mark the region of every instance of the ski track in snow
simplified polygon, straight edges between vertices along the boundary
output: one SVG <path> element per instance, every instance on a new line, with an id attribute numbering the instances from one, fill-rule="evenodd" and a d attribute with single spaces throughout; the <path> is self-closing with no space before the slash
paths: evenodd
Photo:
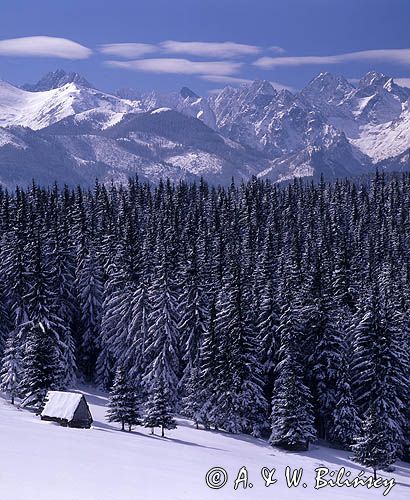
<path id="1" fill-rule="evenodd" d="M 107 423 L 105 419 L 106 396 L 93 389 L 91 392 L 83 389 L 94 418 L 93 428 L 89 430 L 63 428 L 54 423 L 44 422 L 28 411 L 16 409 L 0 397 L 0 499 L 5 500 L 230 500 L 237 498 L 259 500 L 278 498 L 282 500 L 299 500 L 309 498 L 346 500 L 383 498 L 384 489 L 348 488 L 326 488 L 314 490 L 314 469 L 322 465 L 334 471 L 346 466 L 354 478 L 362 468 L 348 459 L 349 453 L 315 445 L 306 453 L 287 453 L 271 447 L 264 441 L 250 437 L 195 429 L 190 421 L 178 418 L 178 429 L 167 432 L 166 438 L 150 435 L 150 430 L 139 427 L 131 434 L 121 432 L 116 425 Z M 387 498 L 398 500 L 410 498 L 410 464 L 398 463 L 394 473 L 379 473 L 386 478 L 394 477 L 397 482 Z M 205 474 L 212 467 L 224 467 L 230 476 L 224 489 L 212 490 L 205 485 Z M 283 472 L 288 464 L 293 468 L 304 467 L 303 479 L 309 486 L 287 489 Z M 233 490 L 233 483 L 240 468 L 246 465 L 253 488 Z M 276 469 L 277 484 L 266 488 L 259 472 L 263 466 Z"/>

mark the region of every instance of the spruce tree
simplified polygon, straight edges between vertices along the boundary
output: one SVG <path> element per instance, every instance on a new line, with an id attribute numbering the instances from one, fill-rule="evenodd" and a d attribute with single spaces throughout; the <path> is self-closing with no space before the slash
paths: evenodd
<path id="1" fill-rule="evenodd" d="M 98 341 L 100 352 L 96 364 L 97 382 L 102 388 L 107 387 L 111 377 L 109 372 L 110 360 L 115 360 L 116 367 L 123 367 L 128 373 L 130 368 L 130 361 L 127 356 L 132 340 L 130 337 L 131 305 L 132 293 L 124 271 L 119 265 L 119 263 L 114 263 L 109 266 L 108 271 L 108 278 L 104 286 L 104 299 L 102 305 L 102 316 L 101 327 Z"/>
<path id="2" fill-rule="evenodd" d="M 212 413 L 213 424 L 232 433 L 248 432 L 254 435 L 259 435 L 266 419 L 267 404 L 263 391 L 262 370 L 258 354 L 255 329 L 250 316 L 249 305 L 250 301 L 246 284 L 247 280 L 242 274 L 237 262 L 232 261 L 229 271 L 224 279 L 224 286 L 220 294 L 217 305 L 216 328 L 219 339 L 215 370 L 214 401 Z"/>
<path id="3" fill-rule="evenodd" d="M 24 354 L 22 375 L 20 387 L 24 399 L 22 404 L 25 406 L 29 405 L 40 409 L 48 390 L 54 390 L 59 389 L 59 382 L 61 374 L 61 367 L 59 358 L 54 345 L 54 340 L 45 326 L 40 322 L 28 324 L 26 332 L 26 344 Z"/>
<path id="4" fill-rule="evenodd" d="M 386 423 L 385 405 L 383 399 L 383 395 L 372 403 L 365 415 L 360 435 L 356 440 L 356 442 L 352 447 L 354 461 L 366 467 L 372 468 L 374 472 L 374 479 L 377 479 L 377 470 L 384 469 L 393 463 L 396 458 L 396 451 L 393 443 L 391 434 Z"/>
<path id="5" fill-rule="evenodd" d="M 359 435 L 360 421 L 352 393 L 351 384 L 350 367 L 347 358 L 347 354 L 344 354 L 338 371 L 335 395 L 336 404 L 332 413 L 329 431 L 329 436 L 332 442 L 346 449 L 350 449 L 354 442 L 354 439 Z"/>
<path id="6" fill-rule="evenodd" d="M 183 410 L 184 414 L 193 420 L 198 430 L 199 424 L 202 420 L 202 399 L 200 393 L 200 371 L 199 367 L 191 369 L 190 376 L 186 384 L 186 394 L 183 400 Z"/>
<path id="7" fill-rule="evenodd" d="M 80 266 L 78 274 L 78 288 L 81 316 L 82 337 L 81 342 L 81 362 L 83 370 L 89 380 L 92 380 L 95 374 L 95 367 L 99 350 L 98 346 L 101 320 L 101 311 L 103 292 L 103 280 L 102 271 L 96 255 L 93 248 L 84 258 Z"/>
<path id="8" fill-rule="evenodd" d="M 11 404 L 14 404 L 15 397 L 19 395 L 19 391 L 21 374 L 21 362 L 16 335 L 12 332 L 6 343 L 5 350 L 1 361 L 0 378 L 0 391 L 10 394 Z"/>
<path id="9" fill-rule="evenodd" d="M 291 300 L 290 290 L 286 290 L 287 283 L 284 290 L 285 301 L 283 306 L 278 329 L 278 335 L 280 339 L 279 361 L 275 371 L 275 379 L 272 400 L 271 427 L 272 431 L 270 441 L 273 445 L 293 450 L 306 450 L 316 436 L 316 431 L 314 427 L 314 417 L 310 391 L 304 382 L 303 361 L 301 350 L 301 335 L 302 329 L 299 315 L 300 311 L 295 302 Z"/>
<path id="10" fill-rule="evenodd" d="M 187 267 L 184 273 L 184 279 L 182 296 L 179 306 L 180 316 L 178 328 L 182 339 L 184 352 L 183 359 L 185 366 L 181 382 L 183 384 L 187 381 L 191 374 L 192 369 L 197 365 L 198 361 L 200 348 L 206 328 L 207 316 L 208 316 L 206 294 L 203 286 L 199 281 L 200 277 L 198 268 L 196 242 L 189 253 Z"/>
<path id="11" fill-rule="evenodd" d="M 192 418 L 203 424 L 206 429 L 211 426 L 213 409 L 215 402 L 215 387 L 216 385 L 215 376 L 217 372 L 217 363 L 218 344 L 216 330 L 216 312 L 215 299 L 213 298 L 211 302 L 208 327 L 204 334 L 203 341 L 200 350 L 200 354 L 198 362 L 198 373 L 192 373 L 187 393 L 187 399 L 188 411 L 192 413 Z"/>
<path id="12" fill-rule="evenodd" d="M 160 426 L 162 438 L 165 436 L 165 430 L 171 430 L 176 428 L 176 423 L 173 417 L 171 401 L 172 397 L 169 385 L 164 377 L 160 376 L 154 383 L 152 390 L 150 392 L 148 400 L 145 406 L 145 414 L 144 423 L 145 427 L 151 428 L 151 433 L 154 434 L 154 429 Z"/>
<path id="13" fill-rule="evenodd" d="M 164 235 L 159 234 L 157 241 L 155 271 L 153 282 L 149 292 L 150 296 L 151 311 L 148 320 L 149 327 L 146 342 L 145 354 L 147 358 L 147 365 L 143 380 L 146 389 L 150 392 L 152 386 L 158 379 L 165 380 L 170 392 L 171 404 L 176 405 L 180 365 L 180 352 L 178 338 L 178 303 L 170 268 L 170 257 L 164 246 Z"/>
<path id="14" fill-rule="evenodd" d="M 332 415 L 337 403 L 336 394 L 336 388 L 342 357 L 341 349 L 343 344 L 342 332 L 338 322 L 339 318 L 337 308 L 325 290 L 321 290 L 321 297 L 316 299 L 310 309 L 311 316 L 305 331 L 308 330 L 310 335 L 309 339 L 314 346 L 313 351 L 309 360 L 310 375 L 313 385 L 313 393 L 316 399 L 317 413 L 317 417 L 320 437 L 327 439 L 331 423 Z"/>
<path id="15" fill-rule="evenodd" d="M 128 430 L 131 431 L 133 426 L 140 425 L 141 421 L 138 406 L 138 400 L 134 388 L 127 378 L 125 371 L 120 367 L 116 372 L 114 383 L 110 392 L 107 415 L 108 421 L 121 423 L 121 430 L 124 431 L 127 424 Z"/>

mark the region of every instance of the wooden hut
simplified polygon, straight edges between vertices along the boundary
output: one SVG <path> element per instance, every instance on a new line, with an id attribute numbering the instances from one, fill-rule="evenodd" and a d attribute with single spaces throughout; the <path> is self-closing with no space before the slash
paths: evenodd
<path id="1" fill-rule="evenodd" d="M 63 426 L 78 428 L 90 428 L 93 421 L 89 407 L 83 394 L 70 392 L 56 391 L 49 391 L 46 396 L 44 407 L 40 415 L 42 420 L 58 422 Z"/>

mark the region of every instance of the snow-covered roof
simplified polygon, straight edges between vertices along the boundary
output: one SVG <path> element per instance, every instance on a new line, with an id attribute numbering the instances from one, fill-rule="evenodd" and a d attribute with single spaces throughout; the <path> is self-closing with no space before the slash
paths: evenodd
<path id="1" fill-rule="evenodd" d="M 42 416 L 64 419 L 71 421 L 78 406 L 83 396 L 82 394 L 78 393 L 55 391 L 48 391 L 46 398 L 46 403 L 41 415 Z"/>

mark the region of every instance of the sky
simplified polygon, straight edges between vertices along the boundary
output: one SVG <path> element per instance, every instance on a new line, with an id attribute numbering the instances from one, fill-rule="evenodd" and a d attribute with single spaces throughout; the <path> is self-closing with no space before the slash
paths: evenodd
<path id="1" fill-rule="evenodd" d="M 410 0 L 105 0 L 0 0 L 0 78 L 16 85 L 35 82 L 47 72 L 59 68 L 80 73 L 99 89 L 112 92 L 121 87 L 129 87 L 144 91 L 148 90 L 171 91 L 187 86 L 202 95 L 228 85 L 234 86 L 256 79 L 269 80 L 278 88 L 300 89 L 320 72 L 329 71 L 355 81 L 371 70 L 380 71 L 393 77 L 406 86 L 410 86 Z"/>

